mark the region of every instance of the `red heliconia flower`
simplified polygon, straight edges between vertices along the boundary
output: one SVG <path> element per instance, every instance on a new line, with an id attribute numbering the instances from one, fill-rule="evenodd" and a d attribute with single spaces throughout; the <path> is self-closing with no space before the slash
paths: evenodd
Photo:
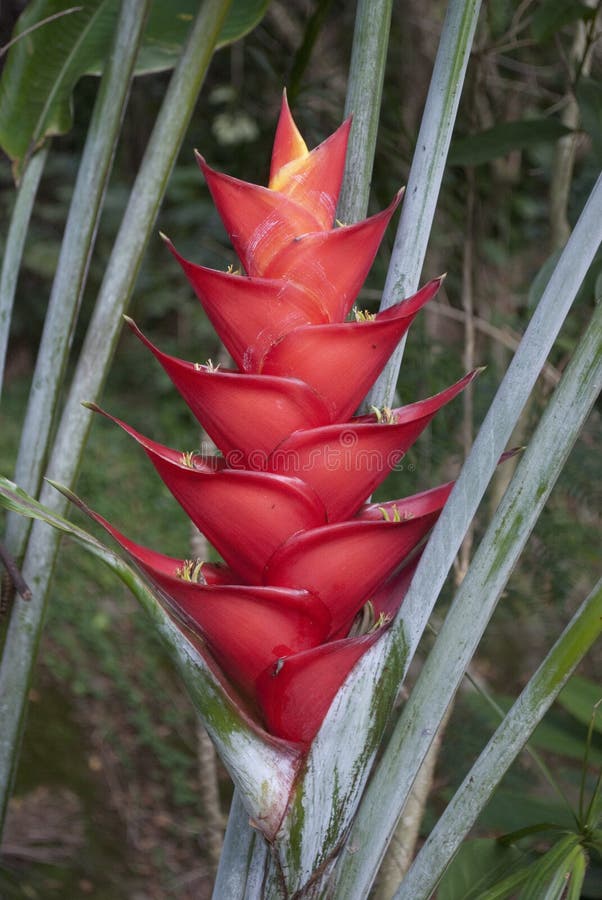
<path id="1" fill-rule="evenodd" d="M 355 414 L 362 400 L 419 311 L 436 294 L 442 279 L 429 282 L 417 294 L 378 314 L 359 313 L 347 320 L 401 194 L 382 212 L 353 226 L 335 223 L 350 124 L 347 120 L 330 138 L 310 152 L 295 125 L 284 97 L 274 145 L 268 187 L 253 185 L 212 170 L 200 156 L 199 165 L 246 274 L 214 271 L 184 259 L 165 238 L 232 358 L 236 368 L 228 369 L 179 360 L 154 346 L 129 318 L 127 323 L 157 359 L 221 454 L 214 456 L 173 450 L 145 437 L 130 426 L 109 416 L 138 442 L 175 498 L 224 559 L 225 565 L 172 558 L 137 545 L 100 517 L 92 514 L 122 546 L 157 589 L 172 614 L 219 667 L 234 691 L 272 734 L 305 747 L 312 741 L 339 687 L 394 614 L 408 589 L 423 543 L 451 492 L 452 483 L 413 496 L 378 504 L 366 502 L 436 414 L 474 379 L 474 371 L 437 395 L 402 407 Z"/>

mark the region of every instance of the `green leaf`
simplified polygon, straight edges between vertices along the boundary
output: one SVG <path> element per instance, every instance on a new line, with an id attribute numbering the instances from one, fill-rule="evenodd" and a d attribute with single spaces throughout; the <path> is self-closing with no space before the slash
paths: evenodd
<path id="1" fill-rule="evenodd" d="M 39 24 L 37 28 L 16 42 L 9 51 L 0 83 L 0 146 L 14 162 L 14 170 L 17 178 L 28 156 L 50 136 L 67 132 L 72 126 L 72 95 L 75 85 L 84 74 L 100 74 L 107 57 L 119 7 L 119 0 L 83 0 L 77 5 L 71 0 L 33 0 L 18 20 L 15 36 Z M 144 74 L 171 68 L 177 60 L 191 23 L 199 8 L 199 0 L 178 0 L 175 4 L 155 0 L 151 9 L 135 74 Z M 234 0 L 217 43 L 218 48 L 237 40 L 253 28 L 262 19 L 270 0 Z M 68 10 L 74 10 L 51 21 L 43 21 Z"/>
<path id="2" fill-rule="evenodd" d="M 523 828 L 527 828 L 537 826 L 543 823 L 549 823 L 558 827 L 567 828 L 574 826 L 574 819 L 563 805 L 552 799 L 530 795 L 525 791 L 511 790 L 502 786 L 496 791 L 479 819 L 480 824 L 483 828 L 513 832 Z"/>
<path id="3" fill-rule="evenodd" d="M 523 150 L 543 143 L 554 142 L 572 131 L 554 118 L 536 118 L 535 119 L 521 120 L 503 123 L 476 134 L 455 139 L 452 143 L 448 159 L 449 165 L 479 165 L 504 156 L 514 150 Z"/>
<path id="4" fill-rule="evenodd" d="M 596 155 L 598 162 L 602 161 L 602 82 L 593 78 L 583 77 L 579 80 L 576 90 L 576 95 L 579 106 L 583 127 L 592 139 L 593 150 Z"/>
<path id="5" fill-rule="evenodd" d="M 587 860 L 584 849 L 579 846 L 570 874 L 568 889 L 565 900 L 580 900 L 582 894 L 582 890 L 587 864 Z"/>
<path id="6" fill-rule="evenodd" d="M 503 879 L 504 881 L 511 875 L 516 875 L 519 869 L 523 867 L 526 859 L 525 854 L 515 847 L 505 846 L 492 839 L 478 839 L 465 842 L 445 872 L 438 889 L 437 900 L 480 900 L 484 893 Z"/>
<path id="7" fill-rule="evenodd" d="M 199 0 L 177 0 L 177 4 L 156 0 L 152 5 L 135 74 L 145 74 L 171 68 L 176 62 L 191 22 L 198 12 Z M 262 19 L 271 0 L 233 0 L 231 7 L 215 47 L 220 48 L 238 40 L 253 29 Z M 99 67 L 92 74 L 99 74 Z"/>
<path id="8" fill-rule="evenodd" d="M 583 21 L 593 18 L 596 12 L 595 8 L 589 7 L 577 0 L 543 0 L 534 13 L 531 25 L 533 35 L 538 42 L 543 42 L 551 38 L 563 27 L 575 21 Z"/>
<path id="9" fill-rule="evenodd" d="M 580 676 L 573 676 L 557 697 L 557 702 L 582 724 L 589 726 L 594 708 L 602 699 L 602 688 L 594 682 Z M 599 710 L 594 722 L 594 728 L 597 732 L 602 733 L 602 710 Z"/>
<path id="10" fill-rule="evenodd" d="M 576 834 L 567 834 L 561 839 L 531 867 L 531 872 L 528 880 L 520 896 L 520 900 L 560 900 L 567 886 L 567 873 L 571 870 L 577 855 L 582 849 L 579 845 L 580 837 Z"/>

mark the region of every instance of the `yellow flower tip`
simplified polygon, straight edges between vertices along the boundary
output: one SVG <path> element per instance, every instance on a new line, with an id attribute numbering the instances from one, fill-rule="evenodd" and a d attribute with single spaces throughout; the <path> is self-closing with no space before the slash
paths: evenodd
<path id="1" fill-rule="evenodd" d="M 477 367 L 475 370 L 475 375 L 479 375 L 485 371 L 486 371 L 487 367 L 486 365 L 482 365 L 484 366 Z"/>
<path id="2" fill-rule="evenodd" d="M 90 401 L 84 400 L 86 401 L 81 401 L 81 406 L 93 412 L 98 412 L 99 408 L 96 403 L 92 402 L 94 401 Z"/>
<path id="3" fill-rule="evenodd" d="M 163 232 L 159 230 L 158 234 L 162 241 L 167 244 L 171 246 L 172 242 L 168 236 Z"/>
<path id="4" fill-rule="evenodd" d="M 135 328 L 135 323 L 133 319 L 133 318 L 126 314 L 122 314 L 122 315 L 123 320 L 130 326 Z"/>

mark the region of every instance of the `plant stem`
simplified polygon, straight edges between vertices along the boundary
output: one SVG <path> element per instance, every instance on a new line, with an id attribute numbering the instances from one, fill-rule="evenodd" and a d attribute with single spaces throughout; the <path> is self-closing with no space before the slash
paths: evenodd
<path id="1" fill-rule="evenodd" d="M 550 203 L 551 251 L 556 251 L 564 245 L 570 233 L 570 226 L 568 220 L 568 204 L 573 174 L 576 151 L 580 137 L 578 130 L 580 122 L 580 112 L 574 91 L 575 85 L 571 84 L 566 96 L 566 105 L 562 113 L 561 122 L 574 131 L 556 141 L 550 186 Z M 590 34 L 583 21 L 578 21 L 576 25 L 576 30 L 568 61 L 569 77 L 574 81 L 578 71 L 580 76 L 589 74 L 593 47 Z M 587 0 L 587 5 L 593 6 L 592 0 Z M 597 16 L 591 21 L 595 26 Z"/>
<path id="2" fill-rule="evenodd" d="M 130 298 L 146 244 L 167 182 L 212 55 L 215 44 L 231 0 L 205 0 L 193 24 L 186 46 L 172 77 L 126 210 L 83 347 L 50 461 L 49 474 L 69 487 L 74 482 L 92 417 L 80 404 L 81 399 L 95 399 L 99 394 L 121 326 L 120 316 Z M 50 528 L 34 523 L 22 574 L 30 580 L 34 596 L 30 604 L 20 604 L 13 610 L 0 670 L 0 707 L 3 729 L 0 745 L 0 810 L 3 817 L 16 767 L 28 688 L 45 615 L 46 596 L 53 569 L 59 538 Z M 64 509 L 67 501 L 46 485 L 41 496 L 55 509 Z"/>
<path id="3" fill-rule="evenodd" d="M 421 125 L 416 145 L 392 255 L 380 309 L 385 309 L 416 292 L 422 269 L 450 142 L 480 8 L 480 0 L 450 0 L 448 6 Z M 394 394 L 405 345 L 404 337 L 376 382 L 366 403 L 378 407 L 394 405 Z"/>
<path id="4" fill-rule="evenodd" d="M 421 850 L 395 896 L 395 900 L 427 900 L 448 864 L 512 763 L 578 664 L 602 632 L 602 581 L 599 581 L 593 591 L 583 603 L 531 679 L 485 748 L 459 788 Z"/>
<path id="5" fill-rule="evenodd" d="M 392 0 L 358 0 L 345 109 L 345 116 L 353 116 L 343 184 L 337 213 L 338 219 L 348 224 L 363 219 L 367 213 L 378 127 L 391 18 Z"/>
<path id="6" fill-rule="evenodd" d="M 259 832 L 249 826 L 249 818 L 241 800 L 239 791 L 235 790 L 231 804 L 222 855 L 212 896 L 213 900 L 257 900 L 263 896 L 262 888 L 268 861 L 268 847 Z"/>
<path id="7" fill-rule="evenodd" d="M 10 222 L 0 276 L 0 397 L 1 397 L 11 319 L 18 277 L 26 238 L 35 198 L 48 153 L 48 146 L 34 154 L 27 166 L 20 184 Z"/>
<path id="8" fill-rule="evenodd" d="M 444 624 L 363 799 L 350 839 L 365 850 L 355 855 L 343 871 L 338 896 L 344 896 L 345 885 L 360 883 L 360 891 L 368 888 L 427 749 L 455 693 L 506 582 L 580 430 L 602 386 L 602 305 L 598 305 L 588 328 L 549 405 L 459 589 Z M 405 637 L 415 647 L 418 637 L 410 634 L 417 626 L 418 608 L 408 611 L 419 595 L 422 617 L 431 610 L 429 592 L 436 596 L 440 588 L 438 569 L 442 561 L 432 554 L 440 554 L 448 570 L 463 532 L 457 523 L 472 514 L 482 493 L 462 488 L 461 476 L 434 533 L 449 529 L 442 547 L 437 540 L 430 540 L 402 608 L 407 626 Z M 530 345 L 527 334 L 500 389 L 462 473 L 474 471 L 474 460 L 478 460 L 481 446 L 485 440 L 494 465 L 499 456 L 489 417 L 501 425 L 497 407 L 512 381 L 512 369 Z M 581 225 L 594 226 L 589 217 L 597 206 L 596 202 L 585 210 L 562 257 L 567 262 L 571 257 L 570 250 L 582 236 Z M 522 407 L 515 388 L 507 400 L 504 428 L 508 431 Z M 566 302 L 558 267 L 544 295 Z M 478 471 L 480 481 L 492 474 L 489 465 Z M 602 181 L 594 191 L 602 204 Z M 533 366 L 529 378 L 534 381 L 537 366 Z M 572 288 L 575 293 L 581 280 L 576 278 Z M 535 316 L 528 330 L 532 332 Z M 456 516 L 456 530 L 451 526 Z"/>

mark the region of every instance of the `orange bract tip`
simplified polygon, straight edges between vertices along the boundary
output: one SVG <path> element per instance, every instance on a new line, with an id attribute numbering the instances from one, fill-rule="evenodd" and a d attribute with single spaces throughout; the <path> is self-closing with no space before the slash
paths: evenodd
<path id="1" fill-rule="evenodd" d="M 280 115 L 275 136 L 271 162 L 269 187 L 275 190 L 279 189 L 273 184 L 280 169 L 292 161 L 307 157 L 309 152 L 307 146 L 294 121 L 287 101 L 286 90 L 283 95 Z"/>

